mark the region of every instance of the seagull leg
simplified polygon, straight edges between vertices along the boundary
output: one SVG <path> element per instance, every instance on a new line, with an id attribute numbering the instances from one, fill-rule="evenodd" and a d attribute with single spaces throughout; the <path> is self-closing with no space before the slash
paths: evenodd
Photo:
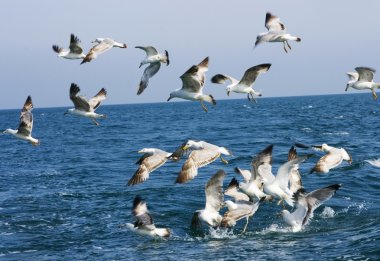
<path id="1" fill-rule="evenodd" d="M 204 111 L 207 112 L 208 112 L 208 110 L 206 106 L 204 104 L 202 100 L 200 100 L 201 105 Z"/>
<path id="2" fill-rule="evenodd" d="M 221 161 L 225 164 L 228 164 L 228 161 L 226 160 L 221 156 L 220 157 Z"/>
<path id="3" fill-rule="evenodd" d="M 250 102 L 251 100 L 248 92 L 247 97 Z"/>
<path id="4" fill-rule="evenodd" d="M 252 93 L 250 93 L 252 98 L 251 101 L 253 101 L 254 103 L 258 103 L 257 102 Z M 248 95 L 249 95 L 249 94 L 248 93 Z"/>
<path id="5" fill-rule="evenodd" d="M 101 125 L 94 119 L 92 119 L 93 123 L 98 126 Z"/>
<path id="6" fill-rule="evenodd" d="M 280 205 L 281 204 L 283 209 L 285 209 L 284 200 L 282 198 L 278 201 L 277 205 Z"/>
<path id="7" fill-rule="evenodd" d="M 289 48 L 290 50 L 291 48 L 291 47 L 289 43 L 288 42 L 287 40 L 286 43 Z"/>
<path id="8" fill-rule="evenodd" d="M 246 223 L 243 229 L 242 234 L 245 233 L 246 230 L 249 222 L 249 217 L 250 216 L 246 217 Z"/>
<path id="9" fill-rule="evenodd" d="M 283 42 L 283 48 L 286 53 L 288 53 L 288 52 L 286 48 L 285 42 Z"/>
<path id="10" fill-rule="evenodd" d="M 372 88 L 371 90 L 372 92 L 373 99 L 376 100 L 378 99 L 378 97 L 375 91 L 376 90 Z"/>

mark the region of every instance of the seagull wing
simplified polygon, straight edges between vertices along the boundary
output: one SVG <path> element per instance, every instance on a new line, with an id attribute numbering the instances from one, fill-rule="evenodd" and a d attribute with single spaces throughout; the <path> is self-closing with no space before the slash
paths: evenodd
<path id="1" fill-rule="evenodd" d="M 114 43 L 116 43 L 111 39 L 107 38 L 105 39 L 99 43 L 93 46 L 87 54 L 85 58 L 83 60 L 81 64 L 87 62 L 89 62 L 97 57 L 98 55 L 103 53 L 113 48 Z"/>
<path id="2" fill-rule="evenodd" d="M 150 65 L 145 69 L 139 85 L 139 88 L 137 94 L 140 95 L 146 88 L 148 86 L 149 80 L 152 77 L 159 71 L 161 64 L 160 62 L 156 62 L 154 63 L 150 63 Z"/>
<path id="3" fill-rule="evenodd" d="M 244 181 L 248 183 L 250 181 L 251 177 L 251 171 L 247 170 L 243 170 L 237 167 L 236 166 L 234 170 L 236 174 L 239 174 L 243 176 Z"/>
<path id="4" fill-rule="evenodd" d="M 301 156 L 282 164 L 278 170 L 274 183 L 275 182 L 282 190 L 286 191 L 288 188 L 289 180 L 289 176 L 292 169 L 297 168 L 298 170 L 298 164 L 299 164 L 308 158 L 310 156 Z"/>
<path id="5" fill-rule="evenodd" d="M 99 107 L 102 101 L 106 99 L 107 92 L 103 87 L 95 96 L 88 101 L 90 108 L 94 111 Z"/>
<path id="6" fill-rule="evenodd" d="M 198 168 L 200 168 L 214 161 L 220 156 L 220 152 L 217 150 L 209 148 L 199 150 L 195 150 L 191 152 L 188 158 L 182 167 L 182 169 L 178 176 L 177 175 L 176 183 L 184 183 L 195 178 L 196 175 L 197 177 L 198 172 Z"/>
<path id="7" fill-rule="evenodd" d="M 356 72 L 348 72 L 346 73 L 348 76 L 350 81 L 355 81 L 353 80 L 357 81 L 359 78 L 359 74 Z"/>
<path id="8" fill-rule="evenodd" d="M 70 44 L 69 49 L 70 47 L 70 52 L 80 54 L 83 52 L 82 47 L 80 45 L 80 41 L 78 37 L 77 37 L 73 34 L 71 34 L 70 39 Z"/>
<path id="9" fill-rule="evenodd" d="M 205 73 L 208 69 L 208 63 L 209 59 L 207 56 L 200 64 L 196 65 L 194 65 L 180 77 L 183 83 L 182 89 L 186 90 L 186 91 L 198 93 L 203 87 L 205 82 Z"/>
<path id="10" fill-rule="evenodd" d="M 265 26 L 268 30 L 269 31 L 281 31 L 285 30 L 285 28 L 284 24 L 280 22 L 280 19 L 276 16 L 272 15 L 272 14 L 268 12 L 266 13 Z"/>
<path id="11" fill-rule="evenodd" d="M 377 71 L 373 69 L 368 67 L 356 67 L 355 69 L 358 73 L 359 74 L 359 78 L 358 81 L 363 81 L 372 82 L 374 77 L 374 75 L 376 72 Z"/>
<path id="12" fill-rule="evenodd" d="M 312 191 L 306 195 L 307 211 L 307 213 L 303 221 L 303 225 L 307 224 L 308 220 L 312 217 L 314 210 L 317 208 L 332 197 L 341 186 L 341 184 L 335 184 L 324 188 Z"/>
<path id="13" fill-rule="evenodd" d="M 272 173 L 272 157 L 273 145 L 270 145 L 267 147 L 262 151 L 254 157 L 251 163 L 251 170 L 252 174 L 251 176 L 251 180 L 256 180 L 260 178 L 265 178 L 268 182 L 272 182 L 275 178 L 273 174 Z"/>
<path id="14" fill-rule="evenodd" d="M 161 166 L 167 161 L 167 156 L 166 158 L 167 153 L 159 153 L 149 154 L 147 153 L 142 156 L 138 162 L 140 165 L 133 176 L 132 177 L 128 182 L 128 186 L 135 185 L 141 183 L 145 181 L 149 178 L 149 174 Z"/>
<path id="15" fill-rule="evenodd" d="M 225 172 L 223 170 L 219 170 L 216 174 L 214 174 L 206 184 L 205 189 L 206 198 L 205 211 L 219 212 L 219 211 L 223 205 L 224 200 L 223 187 L 223 181 L 225 176 Z"/>
<path id="16" fill-rule="evenodd" d="M 80 92 L 80 90 L 79 86 L 74 83 L 72 83 L 70 89 L 70 98 L 72 101 L 74 105 L 75 109 L 88 112 L 90 111 L 90 106 L 88 102 L 84 97 L 76 95 Z"/>
<path id="17" fill-rule="evenodd" d="M 154 47 L 150 46 L 142 47 L 144 46 L 137 46 L 134 48 L 138 48 L 144 50 L 146 52 L 147 56 L 151 56 L 159 54 L 158 53 L 156 49 Z"/>
<path id="18" fill-rule="evenodd" d="M 252 205 L 246 204 L 237 204 L 237 208 L 235 209 L 229 210 L 225 212 L 223 218 L 221 222 L 221 226 L 224 227 L 228 227 L 228 228 L 232 227 L 236 225 L 236 222 L 245 217 L 252 215 L 253 209 L 252 210 Z"/>
<path id="19" fill-rule="evenodd" d="M 33 116 L 31 112 L 33 108 L 33 104 L 32 101 L 31 96 L 28 96 L 25 102 L 21 112 L 20 115 L 20 122 L 18 128 L 18 132 L 16 133 L 26 136 L 30 136 L 32 131 L 33 125 Z"/>
<path id="20" fill-rule="evenodd" d="M 324 170 L 333 168 L 340 164 L 342 160 L 342 155 L 338 153 L 334 153 L 333 151 L 329 151 L 328 153 L 321 157 L 314 167 L 311 171 L 312 173 L 313 171 L 320 172 L 325 172 Z"/>
<path id="21" fill-rule="evenodd" d="M 152 216 L 150 214 L 147 209 L 146 202 L 141 199 L 141 197 L 137 196 L 136 196 L 133 203 L 132 212 L 136 219 L 136 221 L 134 225 L 136 227 L 142 227 L 154 230 L 154 224 Z"/>
<path id="22" fill-rule="evenodd" d="M 239 84 L 247 86 L 251 86 L 253 84 L 260 73 L 264 73 L 268 71 L 271 66 L 271 64 L 259 64 L 261 65 L 257 65 L 246 70 L 242 78 L 239 83 Z"/>
<path id="23" fill-rule="evenodd" d="M 217 74 L 215 75 L 211 78 L 211 81 L 212 83 L 223 84 L 228 80 L 233 84 L 237 84 L 238 82 L 239 81 L 234 78 L 230 76 L 222 74 Z"/>

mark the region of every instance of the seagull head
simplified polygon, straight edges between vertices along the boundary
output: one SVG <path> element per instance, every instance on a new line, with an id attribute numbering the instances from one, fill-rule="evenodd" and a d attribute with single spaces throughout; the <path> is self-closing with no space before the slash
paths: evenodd
<path id="1" fill-rule="evenodd" d="M 32 138 L 31 137 L 30 142 L 33 146 L 37 146 L 40 145 L 40 141 L 38 139 Z"/>

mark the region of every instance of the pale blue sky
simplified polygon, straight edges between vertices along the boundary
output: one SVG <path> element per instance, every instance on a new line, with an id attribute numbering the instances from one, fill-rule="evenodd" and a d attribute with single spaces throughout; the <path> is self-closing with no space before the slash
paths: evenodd
<path id="1" fill-rule="evenodd" d="M 68 93 L 71 82 L 77 83 L 85 95 L 92 96 L 103 86 L 108 90 L 108 97 L 104 104 L 116 104 L 154 102 L 165 102 L 172 90 L 181 87 L 180 76 L 192 65 L 209 56 L 210 60 L 204 92 L 213 94 L 216 99 L 241 98 L 246 96 L 235 94 L 227 97 L 224 86 L 212 84 L 209 80 L 215 73 L 223 73 L 240 78 L 247 68 L 262 63 L 272 63 L 271 69 L 257 80 L 255 87 L 262 91 L 264 97 L 344 93 L 347 78 L 344 72 L 352 70 L 357 66 L 368 66 L 379 69 L 380 49 L 380 24 L 379 19 L 380 1 L 237 1 L 198 0 L 188 1 L 161 0 L 151 1 L 54 1 L 49 0 L 21 1 L 1 1 L 0 16 L 0 29 L 2 37 L 0 56 L 1 84 L 0 109 L 20 108 L 28 95 L 32 95 L 35 107 L 72 106 Z M 128 45 L 128 49 L 114 49 L 100 56 L 89 64 L 79 65 L 81 60 L 66 60 L 58 58 L 51 48 L 53 44 L 68 47 L 70 32 L 78 35 L 86 52 L 91 46 L 91 41 L 98 37 L 109 37 Z M 257 34 L 265 31 L 264 21 L 267 10 L 279 16 L 289 33 L 303 38 L 301 43 L 291 43 L 293 48 L 288 55 L 283 51 L 281 43 L 269 43 L 261 45 L 252 51 Z M 162 66 L 142 95 L 136 96 L 138 84 L 144 69 L 138 67 L 145 54 L 142 50 L 134 49 L 138 45 L 153 45 L 160 51 L 169 50 L 171 66 Z M 380 76 L 375 77 L 375 81 L 380 81 Z M 372 96 L 368 93 L 369 102 Z"/>

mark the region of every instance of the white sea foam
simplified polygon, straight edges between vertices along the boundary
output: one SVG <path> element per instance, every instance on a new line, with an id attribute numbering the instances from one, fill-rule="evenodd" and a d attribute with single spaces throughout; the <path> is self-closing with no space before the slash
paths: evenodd
<path id="1" fill-rule="evenodd" d="M 335 216 L 335 211 L 330 207 L 328 207 L 326 206 L 320 215 L 321 218 L 331 218 Z"/>
<path id="2" fill-rule="evenodd" d="M 310 128 L 306 128 L 308 127 L 300 129 L 305 132 L 312 132 L 312 129 Z"/>
<path id="3" fill-rule="evenodd" d="M 260 232 L 259 233 L 264 235 L 270 233 L 276 232 L 279 233 L 286 233 L 291 232 L 291 229 L 287 227 L 282 227 L 277 224 L 271 224 L 269 227 L 265 228 Z"/>

